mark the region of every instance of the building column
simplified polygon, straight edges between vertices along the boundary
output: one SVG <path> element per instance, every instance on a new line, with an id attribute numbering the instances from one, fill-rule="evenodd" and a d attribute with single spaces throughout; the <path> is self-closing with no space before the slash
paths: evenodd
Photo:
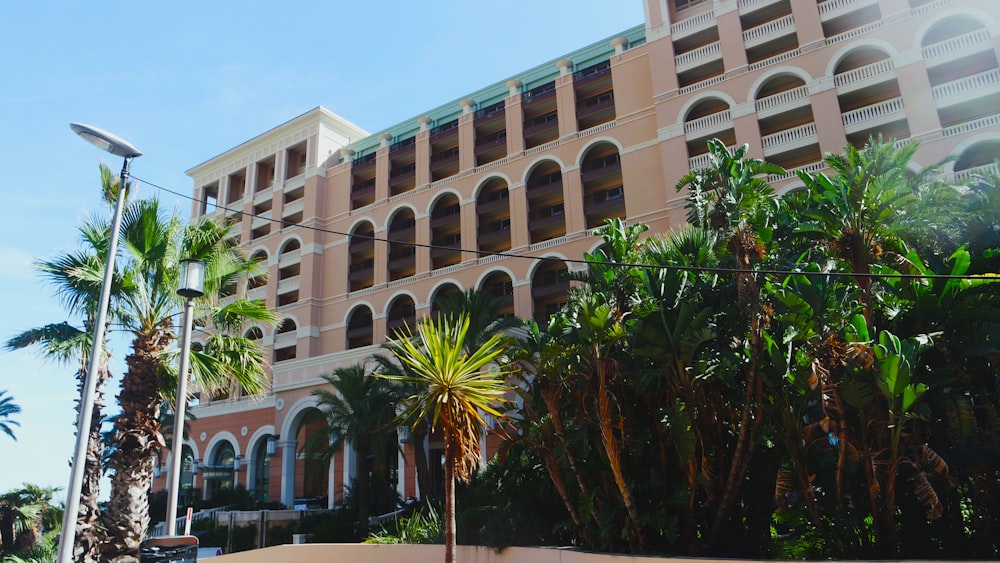
<path id="1" fill-rule="evenodd" d="M 580 166 L 573 165 L 565 168 L 562 172 L 562 182 L 564 209 L 564 217 L 566 233 L 568 235 L 584 231 L 586 227 L 586 219 L 584 213 L 583 190 Z"/>
<path id="2" fill-rule="evenodd" d="M 296 440 L 279 441 L 277 445 L 281 448 L 281 489 L 280 502 L 286 506 L 294 506 L 295 472 L 297 444 Z"/>
<path id="3" fill-rule="evenodd" d="M 332 455 L 328 467 L 328 479 L 327 496 L 328 498 L 327 509 L 333 509 L 335 505 L 335 500 L 334 498 L 336 489 L 335 488 L 335 461 L 336 455 Z"/>
<path id="4" fill-rule="evenodd" d="M 528 209 L 526 191 L 526 186 L 522 183 L 516 183 L 508 187 L 509 196 L 508 201 L 510 215 L 511 229 L 511 248 L 515 249 L 524 247 L 530 244 L 530 236 L 528 228 Z"/>
<path id="5" fill-rule="evenodd" d="M 825 42 L 825 38 L 817 5 L 813 3 L 795 2 L 791 2 L 790 5 L 795 26 L 795 30 L 800 50 L 804 52 L 822 46 Z"/>
<path id="6" fill-rule="evenodd" d="M 379 134 L 380 146 L 376 152 L 376 166 L 375 202 L 385 201 L 389 196 L 389 180 L 390 168 L 389 151 L 388 147 L 392 137 L 386 133 Z"/>
<path id="7" fill-rule="evenodd" d="M 897 81 L 901 97 L 904 101 L 909 130 L 912 138 L 918 138 L 938 132 L 942 127 L 937 109 L 937 105 L 932 94 L 931 85 L 925 66 L 921 63 L 904 65 L 896 69 Z"/>
<path id="8" fill-rule="evenodd" d="M 475 168 L 475 139 L 474 116 L 475 101 L 469 98 L 461 100 L 462 114 L 458 119 L 459 155 L 459 173 Z"/>
<path id="9" fill-rule="evenodd" d="M 415 136 L 415 186 L 418 187 L 431 183 L 430 165 L 431 153 L 429 126 L 431 121 L 428 116 L 423 116 L 417 119 L 420 128 L 419 131 Z"/>
<path id="10" fill-rule="evenodd" d="M 575 106 L 576 102 L 573 81 L 572 61 L 568 59 L 561 59 L 555 63 L 560 72 L 560 76 L 555 79 L 555 84 L 559 138 L 561 139 L 575 135 L 578 129 Z"/>
<path id="11" fill-rule="evenodd" d="M 507 145 L 507 155 L 512 155 L 519 154 L 525 150 L 524 134 L 523 132 L 524 124 L 522 100 L 520 90 L 523 85 L 519 80 L 509 80 L 506 84 L 509 90 L 509 96 L 506 100 L 505 105 L 505 122 Z"/>
<path id="12" fill-rule="evenodd" d="M 476 207 L 476 201 L 474 198 L 466 201 L 460 201 L 460 240 L 461 248 L 465 249 L 474 250 L 478 250 L 478 235 Z M 474 261 L 479 257 L 479 253 L 462 252 L 460 256 L 460 262 Z"/>
<path id="13" fill-rule="evenodd" d="M 820 146 L 821 154 L 831 153 L 840 154 L 847 143 L 846 134 L 844 128 L 842 115 L 836 91 L 831 84 L 829 88 L 815 93 L 810 87 L 810 100 Z"/>

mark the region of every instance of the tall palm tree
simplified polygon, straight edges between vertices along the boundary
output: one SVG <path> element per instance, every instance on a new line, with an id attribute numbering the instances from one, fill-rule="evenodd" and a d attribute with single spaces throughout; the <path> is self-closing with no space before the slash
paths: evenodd
<path id="1" fill-rule="evenodd" d="M 240 336 L 244 323 L 273 323 L 276 315 L 261 302 L 241 299 L 220 303 L 221 293 L 232 289 L 242 276 L 262 274 L 258 265 L 245 259 L 229 242 L 229 229 L 206 218 L 196 225 L 185 227 L 177 214 L 164 215 L 157 200 L 141 200 L 130 204 L 123 214 L 122 247 L 124 255 L 122 295 L 118 303 L 124 330 L 132 336 L 132 347 L 118 397 L 121 413 L 116 421 L 113 442 L 116 453 L 111 462 L 111 494 L 107 508 L 102 514 L 103 528 L 107 536 L 101 557 L 107 560 L 135 558 L 149 522 L 147 494 L 153 475 L 152 460 L 164 443 L 159 420 L 160 405 L 165 397 L 170 399 L 178 374 L 171 372 L 176 335 L 173 328 L 182 302 L 176 292 L 179 261 L 192 257 L 206 262 L 205 297 L 195 299 L 195 325 L 209 332 L 203 346 L 191 354 L 192 375 L 206 392 L 239 384 L 245 394 L 259 394 L 267 389 L 266 361 L 257 342 Z"/>
<path id="2" fill-rule="evenodd" d="M 417 323 L 417 334 L 404 334 L 389 346 L 395 357 L 412 371 L 412 375 L 394 376 L 379 374 L 386 378 L 418 386 L 418 392 L 406 400 L 406 409 L 399 419 L 411 424 L 428 416 L 434 425 L 440 424 L 445 443 L 445 563 L 453 563 L 455 559 L 455 481 L 468 482 L 480 460 L 480 434 L 487 425 L 484 415 L 504 417 L 497 409 L 510 389 L 503 379 L 506 367 L 495 364 L 505 350 L 505 339 L 496 333 L 480 347 L 468 353 L 464 351 L 470 323 L 468 316 L 461 314 L 456 317 L 444 316 L 426 317 Z"/>
<path id="3" fill-rule="evenodd" d="M 778 205 L 773 189 L 766 181 L 765 175 L 785 173 L 780 166 L 747 156 L 748 146 L 744 145 L 731 151 L 719 139 L 710 139 L 708 143 L 710 167 L 686 174 L 675 187 L 679 191 L 688 189 L 687 205 L 689 223 L 704 229 L 716 229 L 722 233 L 725 247 L 719 249 L 731 255 L 736 270 L 736 298 L 739 317 L 749 328 L 740 338 L 747 340 L 747 357 L 742 369 L 745 383 L 744 403 L 739 426 L 739 435 L 725 482 L 725 489 L 717 507 L 707 544 L 712 545 L 717 541 L 748 470 L 754 449 L 753 432 L 762 416 L 763 382 L 758 363 L 763 354 L 761 284 L 753 270 L 765 257 L 765 240 L 769 239 Z"/>
<path id="4" fill-rule="evenodd" d="M 21 407 L 13 402 L 13 398 L 9 396 L 5 396 L 8 392 L 5 390 L 0 390 L 0 431 L 7 435 L 12 439 L 16 441 L 16 437 L 12 427 L 19 426 L 18 422 L 12 419 L 12 416 L 21 412 Z"/>
<path id="5" fill-rule="evenodd" d="M 367 537 L 369 530 L 371 474 L 374 468 L 384 467 L 388 453 L 398 448 L 394 422 L 396 416 L 395 403 L 401 398 L 398 386 L 388 380 L 370 375 L 363 365 L 356 364 L 335 369 L 333 374 L 321 376 L 324 380 L 335 388 L 336 392 L 325 389 L 316 390 L 312 393 L 318 400 L 318 408 L 322 411 L 327 427 L 312 436 L 303 449 L 308 453 L 319 453 L 322 459 L 329 460 L 332 455 L 349 443 L 354 450 L 357 475 L 355 486 L 358 505 L 358 532 L 361 537 Z"/>
<path id="6" fill-rule="evenodd" d="M 36 261 L 35 266 L 52 286 L 70 317 L 82 317 L 82 329 L 67 322 L 55 323 L 28 330 L 10 339 L 5 345 L 5 349 L 12 350 L 36 347 L 44 357 L 57 363 L 77 365 L 76 379 L 81 397 L 89 361 L 94 327 L 110 238 L 109 225 L 106 219 L 90 217 L 79 226 L 80 248 L 50 259 Z M 103 409 L 104 387 L 110 376 L 105 355 L 98 364 L 86 455 L 73 556 L 78 560 L 95 560 L 98 540 L 95 527 L 99 515 L 100 479 L 102 472 L 103 443 L 100 439 Z M 115 203 L 120 185 L 118 177 L 103 163 L 100 167 L 102 199 L 110 208 Z M 116 273 L 112 278 L 112 295 L 117 298 L 121 288 L 122 278 Z M 116 319 L 117 313 L 113 305 L 109 310 L 109 318 Z M 81 406 L 78 401 L 76 408 L 78 417 Z M 131 185 L 126 184 L 125 189 L 130 191 Z"/>

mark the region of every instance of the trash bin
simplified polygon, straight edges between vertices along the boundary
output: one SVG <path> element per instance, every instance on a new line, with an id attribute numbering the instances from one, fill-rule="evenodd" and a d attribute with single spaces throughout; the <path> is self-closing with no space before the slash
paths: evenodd
<path id="1" fill-rule="evenodd" d="M 197 561 L 199 544 L 197 538 L 193 536 L 165 536 L 145 540 L 140 544 L 139 553 L 139 563 L 193 563 Z"/>

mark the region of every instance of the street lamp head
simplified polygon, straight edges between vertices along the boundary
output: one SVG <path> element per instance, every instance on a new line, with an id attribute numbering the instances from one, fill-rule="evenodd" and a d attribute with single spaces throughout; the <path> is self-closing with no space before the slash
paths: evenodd
<path id="1" fill-rule="evenodd" d="M 129 158 L 141 156 L 143 154 L 137 148 L 127 141 L 115 135 L 101 129 L 89 125 L 78 123 L 70 123 L 71 130 L 90 143 L 99 148 L 114 155 Z"/>
<path id="2" fill-rule="evenodd" d="M 180 278 L 177 293 L 182 296 L 188 298 L 200 297 L 204 294 L 205 264 L 202 260 L 187 259 L 180 262 Z"/>

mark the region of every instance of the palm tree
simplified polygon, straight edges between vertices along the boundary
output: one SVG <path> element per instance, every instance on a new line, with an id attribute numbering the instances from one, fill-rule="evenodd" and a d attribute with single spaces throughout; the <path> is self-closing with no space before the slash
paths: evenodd
<path id="1" fill-rule="evenodd" d="M 483 290 L 468 289 L 452 293 L 445 296 L 436 303 L 441 314 L 455 316 L 463 313 L 467 315 L 469 320 L 469 328 L 464 345 L 467 352 L 479 348 L 494 335 L 504 333 L 512 329 L 525 326 L 523 320 L 510 316 L 503 316 L 499 314 L 502 304 L 502 300 Z"/>
<path id="2" fill-rule="evenodd" d="M 0 553 L 5 561 L 18 559 L 14 555 L 27 555 L 37 548 L 45 533 L 58 529 L 60 519 L 55 508 L 50 504 L 57 489 L 25 484 L 20 488 L 0 494 Z"/>
<path id="3" fill-rule="evenodd" d="M 480 460 L 480 434 L 487 425 L 484 415 L 504 418 L 497 408 L 510 389 L 503 379 L 505 368 L 494 364 L 505 351 L 505 339 L 496 333 L 480 347 L 468 353 L 464 351 L 470 323 L 467 314 L 455 316 L 424 317 L 417 325 L 417 334 L 401 334 L 398 340 L 390 343 L 390 349 L 399 361 L 412 371 L 412 375 L 394 376 L 378 374 L 389 379 L 418 386 L 418 391 L 406 400 L 400 420 L 412 424 L 428 416 L 434 425 L 440 424 L 445 443 L 445 563 L 453 563 L 455 559 L 455 481 L 468 482 Z"/>
<path id="4" fill-rule="evenodd" d="M 747 339 L 747 357 L 742 369 L 745 383 L 744 403 L 739 428 L 739 435 L 725 482 L 725 489 L 717 507 L 707 543 L 713 546 L 721 533 L 723 525 L 736 501 L 739 490 L 749 467 L 754 448 L 753 433 L 762 416 L 763 382 L 758 363 L 763 353 L 760 281 L 753 270 L 766 256 L 764 240 L 769 239 L 774 215 L 779 207 L 772 187 L 766 182 L 765 175 L 785 173 L 781 167 L 761 160 L 747 157 L 748 146 L 744 145 L 731 151 L 717 138 L 708 141 L 710 164 L 706 169 L 690 172 L 677 183 L 676 190 L 688 189 L 688 222 L 703 229 L 716 229 L 722 232 L 726 250 L 735 263 L 737 312 L 749 330 L 738 337 Z"/>
<path id="5" fill-rule="evenodd" d="M 90 217 L 79 228 L 81 248 L 49 259 L 35 262 L 35 266 L 53 286 L 69 315 L 83 318 L 83 328 L 78 328 L 67 322 L 51 324 L 28 330 L 10 339 L 4 346 L 8 350 L 37 347 L 44 357 L 62 364 L 77 363 L 76 379 L 81 396 L 88 366 L 95 320 L 110 236 L 108 222 L 103 219 Z M 104 386 L 110 377 L 106 356 L 98 364 L 84 472 L 74 546 L 74 557 L 80 560 L 94 560 L 97 555 L 95 551 L 98 542 L 95 526 L 99 513 L 100 479 L 102 472 L 103 443 L 100 438 L 103 408 Z M 102 164 L 100 168 L 103 200 L 110 208 L 116 200 L 120 181 L 107 166 Z M 117 274 L 112 279 L 112 293 L 116 298 L 120 291 L 122 280 Z M 108 312 L 113 320 L 117 314 L 113 306 Z M 78 417 L 80 406 L 79 402 L 76 407 Z"/>
<path id="6" fill-rule="evenodd" d="M 394 423 L 396 415 L 394 404 L 400 399 L 399 387 L 386 379 L 370 376 L 363 365 L 355 364 L 350 366 L 338 368 L 330 375 L 322 375 L 323 379 L 335 388 L 337 392 L 321 389 L 313 392 L 326 422 L 326 428 L 314 434 L 304 446 L 306 453 L 318 452 L 321 458 L 328 461 L 333 454 L 349 443 L 354 450 L 357 475 L 355 486 L 358 506 L 358 534 L 364 538 L 368 536 L 369 528 L 371 475 L 374 468 L 385 467 L 386 457 L 398 448 Z"/>
<path id="7" fill-rule="evenodd" d="M 180 259 L 199 259 L 206 262 L 205 298 L 195 299 L 195 325 L 209 333 L 201 349 L 192 351 L 191 366 L 194 379 L 207 392 L 237 384 L 249 395 L 265 392 L 267 379 L 266 362 L 257 342 L 240 336 L 245 323 L 275 323 L 275 315 L 260 301 L 235 300 L 220 304 L 221 292 L 231 290 L 241 277 L 262 274 L 257 264 L 244 258 L 238 249 L 229 244 L 229 229 L 208 219 L 185 228 L 177 214 L 165 216 L 156 200 L 139 200 L 124 211 L 122 232 L 123 264 L 123 292 L 118 304 L 124 328 L 132 337 L 132 352 L 128 355 L 118 400 L 122 412 L 116 421 L 113 442 L 116 454 L 111 461 L 111 494 L 107 508 L 102 514 L 102 524 L 107 536 L 101 557 L 108 560 L 135 557 L 149 523 L 147 494 L 153 475 L 152 460 L 164 443 L 159 420 L 160 405 L 176 386 L 177 373 L 171 373 L 175 338 L 174 321 L 182 299 L 175 292 Z"/>
<path id="8" fill-rule="evenodd" d="M 9 396 L 4 396 L 8 392 L 5 390 L 0 390 L 0 431 L 7 435 L 12 439 L 16 441 L 16 437 L 12 427 L 19 426 L 19 423 L 10 417 L 21 412 L 21 407 L 13 402 L 13 398 Z"/>

